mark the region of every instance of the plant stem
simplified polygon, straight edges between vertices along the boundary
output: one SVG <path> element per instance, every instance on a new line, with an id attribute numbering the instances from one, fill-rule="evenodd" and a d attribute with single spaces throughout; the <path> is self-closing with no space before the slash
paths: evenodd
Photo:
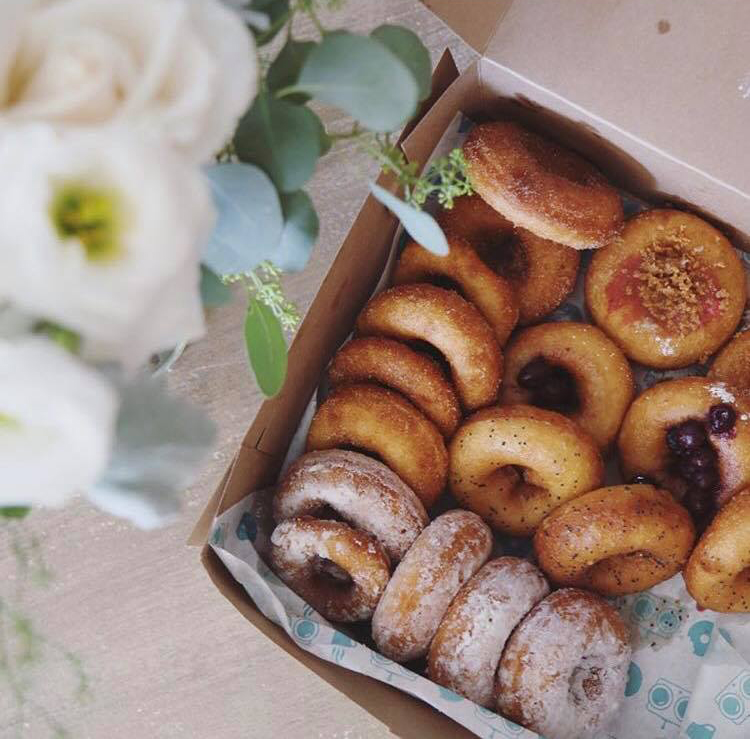
<path id="1" fill-rule="evenodd" d="M 290 95 L 301 93 L 307 93 L 308 91 L 304 88 L 300 86 L 296 85 L 292 85 L 282 88 L 274 93 L 276 98 L 280 99 Z"/>

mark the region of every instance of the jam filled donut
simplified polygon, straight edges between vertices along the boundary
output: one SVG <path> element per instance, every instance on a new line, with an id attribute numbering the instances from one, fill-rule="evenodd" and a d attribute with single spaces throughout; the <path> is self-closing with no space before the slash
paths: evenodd
<path id="1" fill-rule="evenodd" d="M 393 287 L 378 294 L 367 304 L 357 320 L 357 332 L 362 335 L 384 335 L 403 340 L 419 340 L 427 342 L 439 350 L 448 361 L 461 402 L 467 410 L 473 410 L 496 402 L 502 374 L 502 354 L 492 329 L 476 308 L 453 291 L 426 284 L 412 284 Z"/>
<path id="2" fill-rule="evenodd" d="M 508 637 L 525 615 L 549 593 L 549 585 L 539 569 L 526 560 L 513 557 L 502 557 L 487 563 L 460 591 L 451 604 L 431 644 L 428 659 L 428 674 L 431 680 L 487 708 L 494 708 L 494 686 L 498 663 Z"/>
<path id="3" fill-rule="evenodd" d="M 689 512 L 675 500 L 669 492 L 647 485 L 604 487 L 590 492 L 560 506 L 542 521 L 534 536 L 534 547 L 540 567 L 555 585 L 583 587 L 607 596 L 623 595 L 643 591 L 671 577 L 681 570 L 687 560 L 695 540 L 695 529 Z"/>
<path id="4" fill-rule="evenodd" d="M 745 392 L 750 391 L 750 331 L 745 331 L 736 335 L 716 356 L 708 373 L 708 377 L 713 380 L 725 383 L 737 391 Z"/>
<path id="5" fill-rule="evenodd" d="M 492 547 L 492 533 L 477 515 L 467 511 L 453 510 L 438 517 L 421 533 L 396 569 L 375 611 L 372 621 L 372 634 L 380 652 L 387 657 L 399 662 L 405 662 L 425 655 L 447 609 L 461 586 L 475 574 L 488 558 Z"/>
<path id="6" fill-rule="evenodd" d="M 447 287 L 455 283 L 459 293 L 476 306 L 494 330 L 499 344 L 504 346 L 518 320 L 519 313 L 517 301 L 511 284 L 483 262 L 474 249 L 464 239 L 448 235 L 449 251 L 448 256 L 437 256 L 413 241 L 407 244 L 399 257 L 393 276 L 394 285 L 423 282 L 448 282 Z"/>
<path id="7" fill-rule="evenodd" d="M 585 280 L 586 304 L 593 319 L 623 350 L 628 357 L 645 365 L 658 368 L 679 368 L 707 358 L 732 335 L 742 315 L 746 299 L 746 277 L 740 261 L 728 240 L 710 224 L 691 214 L 673 210 L 650 210 L 628 220 L 620 238 L 594 255 Z"/>
<path id="8" fill-rule="evenodd" d="M 507 348 L 504 357 L 504 376 L 502 385 L 501 402 L 505 404 L 524 403 L 556 411 L 568 416 L 593 437 L 600 447 L 605 448 L 613 442 L 634 393 L 633 377 L 628 362 L 620 350 L 602 331 L 591 325 L 572 322 L 557 322 L 528 328 L 520 332 Z"/>
<path id="9" fill-rule="evenodd" d="M 289 587 L 327 619 L 348 622 L 363 621 L 371 617 L 390 578 L 389 560 L 377 539 L 363 531 L 356 530 L 341 522 L 315 519 L 308 516 L 284 520 L 274 530 L 271 537 L 270 566 Z"/>
<path id="10" fill-rule="evenodd" d="M 354 339 L 343 346 L 334 357 L 328 369 L 328 378 L 332 386 L 360 382 L 374 382 L 397 390 L 403 394 L 437 426 L 443 435 L 448 437 L 452 435 L 461 419 L 461 409 L 455 390 L 435 361 L 400 342 L 380 337 L 364 337 Z"/>
<path id="11" fill-rule="evenodd" d="M 620 232 L 623 220 L 623 211 L 620 196 L 597 169 L 578 155 L 509 121 L 478 124 L 470 132 L 463 146 L 470 182 L 478 194 L 494 208 L 517 226 L 524 228 L 541 237 L 578 249 L 600 248 Z"/>
<path id="12" fill-rule="evenodd" d="M 352 526 L 373 535 L 382 545 L 392 564 L 398 563 L 427 523 L 428 518 L 422 503 L 412 490 L 393 472 L 381 462 L 355 452 L 337 449 L 307 453 L 293 463 L 279 484 L 273 499 L 273 514 L 276 521 L 307 515 L 324 518 L 327 510 L 333 511 L 338 517 Z"/>
<path id="13" fill-rule="evenodd" d="M 704 527 L 717 508 L 722 506 L 734 493 L 750 484 L 750 406 L 745 398 L 732 393 L 724 384 L 697 377 L 686 377 L 662 382 L 645 391 L 633 403 L 625 416 L 618 441 L 621 464 L 625 479 L 635 483 L 651 483 L 670 490 L 691 512 L 699 528 Z"/>
<path id="14" fill-rule="evenodd" d="M 535 607 L 512 634 L 500 663 L 496 691 L 498 710 L 509 718 L 533 731 L 555 739 L 591 739 L 607 726 L 618 710 L 624 696 L 631 656 L 631 651 L 626 628 L 616 611 L 600 597 L 582 590 L 564 589 L 553 593 Z"/>
<path id="15" fill-rule="evenodd" d="M 530 324 L 553 312 L 565 299 L 575 286 L 581 256 L 577 250 L 537 236 L 522 228 L 516 228 L 478 195 L 456 198 L 453 209 L 440 211 L 437 220 L 446 233 L 466 240 L 488 266 L 511 284 L 518 302 L 520 326 Z"/>
<path id="16" fill-rule="evenodd" d="M 307 451 L 345 447 L 352 447 L 372 453 L 384 461 L 418 496 L 427 509 L 431 506 L 445 487 L 447 475 L 447 451 L 441 434 L 435 425 L 399 394 L 376 385 L 356 384 L 337 387 L 318 408 L 313 418 L 307 437 Z"/>
<path id="17" fill-rule="evenodd" d="M 690 558 L 684 573 L 685 582 L 689 592 L 701 607 L 725 613 L 739 612 L 750 613 L 750 489 L 746 488 L 739 492 L 721 509 L 699 541 Z"/>

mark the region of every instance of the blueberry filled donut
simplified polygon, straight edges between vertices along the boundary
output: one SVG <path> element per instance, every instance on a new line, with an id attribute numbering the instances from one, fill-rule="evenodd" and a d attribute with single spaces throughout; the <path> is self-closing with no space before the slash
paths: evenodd
<path id="1" fill-rule="evenodd" d="M 451 604 L 431 644 L 428 659 L 428 675 L 431 680 L 487 708 L 494 708 L 494 684 L 499 660 L 507 640 L 513 630 L 528 612 L 549 593 L 549 585 L 539 569 L 526 560 L 513 557 L 502 557 L 486 563 L 474 577 L 465 584 Z"/>
<path id="2" fill-rule="evenodd" d="M 563 589 L 553 593 L 535 607 L 511 636 L 500 663 L 496 687 L 497 707 L 505 716 L 535 732 L 556 739 L 592 739 L 608 725 L 617 712 L 623 700 L 631 656 L 631 651 L 626 628 L 616 611 L 605 601 L 592 593 L 575 589 Z"/>
<path id="3" fill-rule="evenodd" d="M 273 499 L 273 515 L 277 522 L 301 516 L 324 517 L 329 510 L 353 527 L 373 535 L 381 544 L 392 564 L 398 563 L 427 523 L 428 518 L 423 505 L 414 492 L 393 472 L 379 461 L 355 452 L 337 449 L 311 452 L 302 456 L 292 464 L 280 482 Z"/>
<path id="4" fill-rule="evenodd" d="M 602 331 L 591 325 L 573 322 L 559 322 L 539 325 L 522 330 L 507 347 L 504 356 L 504 376 L 502 385 L 501 402 L 505 404 L 523 403 L 557 411 L 569 417 L 593 437 L 600 447 L 607 448 L 614 440 L 625 413 L 633 398 L 634 388 L 632 373 L 625 357 L 619 349 Z"/>
<path id="5" fill-rule="evenodd" d="M 600 486 L 603 482 L 603 462 L 597 446 L 593 439 L 572 421 L 559 413 L 524 405 L 482 409 L 464 422 L 449 444 L 450 465 L 449 488 L 460 505 L 477 513 L 494 528 L 505 533 L 518 536 L 531 535 L 544 517 L 562 503 Z"/>
<path id="6" fill-rule="evenodd" d="M 694 215 L 680 211 L 656 209 L 644 212 L 629 220 L 619 238 L 595 254 L 586 275 L 585 285 L 586 303 L 594 322 L 617 343 L 628 357 L 647 366 L 664 369 L 684 367 L 698 361 L 703 361 L 731 336 L 741 318 L 746 300 L 746 277 L 739 258 L 729 241 L 716 228 Z"/>
<path id="7" fill-rule="evenodd" d="M 542 521 L 534 536 L 534 547 L 540 567 L 555 585 L 574 586 L 589 589 L 606 596 L 618 596 L 642 591 L 670 578 L 681 570 L 688 558 L 695 540 L 695 528 L 689 512 L 675 500 L 669 492 L 647 485 L 622 485 L 603 488 L 586 493 L 560 506 Z"/>
<path id="8" fill-rule="evenodd" d="M 718 354 L 715 358 L 708 373 L 708 377 L 713 380 L 725 383 L 733 389 L 744 393 L 750 391 L 750 331 L 745 331 L 736 335 Z"/>

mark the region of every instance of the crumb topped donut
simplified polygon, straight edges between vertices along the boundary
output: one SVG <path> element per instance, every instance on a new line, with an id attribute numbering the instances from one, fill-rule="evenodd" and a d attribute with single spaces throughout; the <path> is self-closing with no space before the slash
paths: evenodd
<path id="1" fill-rule="evenodd" d="M 710 379 L 724 383 L 736 390 L 742 392 L 750 392 L 750 331 L 745 331 L 736 335 L 716 356 L 708 373 Z"/>
<path id="2" fill-rule="evenodd" d="M 542 521 L 534 536 L 534 548 L 541 568 L 555 585 L 583 587 L 607 596 L 617 596 L 643 591 L 677 574 L 687 561 L 695 539 L 695 528 L 688 511 L 673 499 L 669 492 L 647 485 L 622 485 L 603 488 L 586 493 L 560 506 Z"/>
<path id="3" fill-rule="evenodd" d="M 311 451 L 343 447 L 352 447 L 373 453 L 385 462 L 418 496 L 427 509 L 431 506 L 445 487 L 447 472 L 447 452 L 442 436 L 436 426 L 401 395 L 379 386 L 366 384 L 354 384 L 337 387 L 318 408 L 313 418 L 307 437 L 307 450 Z"/>
<path id="4" fill-rule="evenodd" d="M 626 627 L 615 610 L 600 597 L 582 590 L 564 589 L 553 593 L 535 607 L 511 636 L 500 663 L 496 688 L 498 709 L 505 715 L 531 730 L 555 739 L 591 739 L 607 726 L 618 710 L 624 697 L 631 654 Z"/>
<path id="5" fill-rule="evenodd" d="M 596 168 L 577 154 L 510 121 L 477 124 L 470 132 L 463 146 L 470 181 L 477 193 L 495 209 L 515 224 L 541 237 L 578 249 L 601 248 L 620 232 L 623 219 L 622 199 Z"/>
<path id="6" fill-rule="evenodd" d="M 703 361 L 731 336 L 741 318 L 746 300 L 746 277 L 740 261 L 729 241 L 711 225 L 694 215 L 676 210 L 658 209 L 641 213 L 628 221 L 620 237 L 595 255 L 586 274 L 585 289 L 587 307 L 593 319 L 623 350 L 628 357 L 647 366 L 665 369 L 683 367 L 697 361 Z"/>
<path id="7" fill-rule="evenodd" d="M 504 357 L 504 374 L 501 397 L 502 404 L 528 404 L 560 412 L 573 420 L 592 436 L 600 447 L 607 448 L 614 440 L 623 418 L 634 396 L 634 383 L 629 364 L 619 348 L 599 329 L 587 324 L 572 322 L 555 322 L 528 328 L 521 331 L 507 347 Z"/>
<path id="8" fill-rule="evenodd" d="M 473 410 L 496 402 L 502 375 L 502 354 L 492 329 L 475 306 L 465 300 L 455 292 L 427 284 L 412 284 L 393 287 L 382 292 L 371 299 L 357 319 L 357 330 L 360 335 L 383 335 L 404 340 L 422 340 L 436 347 L 448 361 L 461 402 L 467 410 Z"/>

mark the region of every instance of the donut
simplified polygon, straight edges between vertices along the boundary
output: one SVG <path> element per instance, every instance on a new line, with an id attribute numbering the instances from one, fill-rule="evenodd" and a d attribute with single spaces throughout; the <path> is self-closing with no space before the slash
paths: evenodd
<path id="1" fill-rule="evenodd" d="M 418 537 L 397 567 L 385 590 L 372 618 L 372 636 L 380 652 L 394 661 L 404 662 L 424 656 L 451 602 L 463 584 L 471 578 L 488 559 L 492 546 L 492 533 L 478 516 L 468 511 L 452 510 L 436 518 Z"/>
<path id="2" fill-rule="evenodd" d="M 601 248 L 620 232 L 623 220 L 623 210 L 620 196 L 595 167 L 577 154 L 510 121 L 477 124 L 470 132 L 463 146 L 469 179 L 474 190 L 495 209 L 517 226 L 524 228 L 539 236 L 576 249 Z"/>
<path id="3" fill-rule="evenodd" d="M 617 343 L 628 357 L 647 366 L 664 369 L 684 367 L 697 361 L 703 361 L 730 337 L 741 319 L 747 295 L 745 274 L 738 256 L 727 239 L 711 225 L 694 215 L 676 210 L 656 209 L 639 214 L 627 222 L 620 237 L 594 255 L 585 278 L 586 305 L 595 323 Z"/>
<path id="4" fill-rule="evenodd" d="M 448 460 L 444 440 L 437 427 L 401 395 L 379 386 L 367 384 L 352 384 L 336 388 L 318 408 L 312 420 L 307 439 L 307 452 L 348 446 L 376 455 L 396 473 L 416 494 L 426 508 L 431 507 L 446 485 Z"/>
<path id="5" fill-rule="evenodd" d="M 478 514 L 494 528 L 507 534 L 522 536 L 531 535 L 544 517 L 563 502 L 600 486 L 603 482 L 603 462 L 595 441 L 571 420 L 558 413 L 525 405 L 517 405 L 484 409 L 474 414 L 461 425 L 449 444 L 450 469 L 448 486 L 459 504 Z"/>
<path id="6" fill-rule="evenodd" d="M 522 330 L 506 349 L 504 356 L 504 376 L 502 384 L 501 402 L 505 404 L 528 404 L 560 412 L 570 418 L 591 435 L 601 448 L 607 448 L 615 439 L 625 413 L 634 396 L 633 376 L 627 360 L 619 349 L 602 331 L 591 325 L 573 322 L 559 322 L 539 325 Z"/>
<path id="7" fill-rule="evenodd" d="M 487 708 L 493 708 L 495 676 L 502 651 L 510 634 L 526 614 L 549 593 L 549 585 L 539 569 L 526 560 L 513 557 L 502 557 L 486 563 L 473 578 L 464 585 L 449 607 L 431 644 L 428 656 L 428 675 L 431 680 Z"/>
<path id="8" fill-rule="evenodd" d="M 619 485 L 591 491 L 561 505 L 542 521 L 534 536 L 534 548 L 540 567 L 553 583 L 559 586 L 574 586 L 589 589 L 606 596 L 618 596 L 642 591 L 670 578 L 681 570 L 688 558 L 695 540 L 695 529 L 689 512 L 675 500 L 669 492 L 647 485 Z"/>
<path id="9" fill-rule="evenodd" d="M 489 267 L 507 280 L 513 288 L 518 304 L 520 326 L 536 322 L 559 307 L 575 286 L 580 260 L 580 252 L 567 246 L 540 237 L 522 228 L 516 228 L 478 195 L 457 198 L 452 209 L 441 210 L 436 218 L 446 233 L 466 240 Z"/>
<path id="10" fill-rule="evenodd" d="M 623 475 L 629 482 L 648 482 L 668 490 L 690 510 L 699 528 L 704 527 L 717 508 L 721 507 L 734 493 L 750 484 L 750 405 L 745 397 L 732 391 L 725 385 L 698 376 L 664 381 L 643 392 L 633 403 L 625 416 L 618 440 L 618 447 Z"/>
<path id="11" fill-rule="evenodd" d="M 448 235 L 449 251 L 448 256 L 437 256 L 413 241 L 407 244 L 400 255 L 393 274 L 393 284 L 402 284 L 437 281 L 440 285 L 449 287 L 456 286 L 460 294 L 475 305 L 494 330 L 498 343 L 502 346 L 506 343 L 518 320 L 519 313 L 518 304 L 511 284 L 483 262 L 474 249 L 462 238 Z"/>
<path id="12" fill-rule="evenodd" d="M 708 377 L 714 380 L 725 383 L 734 389 L 743 392 L 750 391 L 750 331 L 745 331 L 736 335 L 719 353 L 715 358 L 708 373 Z"/>
<path id="13" fill-rule="evenodd" d="M 488 405 L 496 401 L 502 374 L 502 354 L 492 329 L 476 308 L 453 291 L 426 284 L 409 284 L 390 288 L 372 298 L 358 317 L 357 330 L 360 335 L 384 335 L 403 340 L 420 340 L 430 344 L 440 351 L 448 362 L 461 403 L 469 411 Z"/>
<path id="14" fill-rule="evenodd" d="M 336 386 L 347 383 L 374 382 L 394 389 L 402 393 L 438 427 L 444 436 L 451 436 L 461 420 L 461 409 L 455 390 L 436 362 L 402 343 L 391 339 L 373 336 L 357 338 L 345 344 L 334 357 L 328 369 L 328 378 L 331 385 Z"/>
<path id="15" fill-rule="evenodd" d="M 687 589 L 700 607 L 726 613 L 750 613 L 750 488 L 745 488 L 736 494 L 718 513 L 698 542 L 685 568 L 684 578 Z"/>
<path id="16" fill-rule="evenodd" d="M 497 707 L 504 715 L 533 731 L 555 739 L 592 739 L 608 725 L 617 712 L 624 697 L 631 656 L 631 649 L 626 628 L 616 611 L 605 601 L 592 593 L 575 589 L 562 589 L 551 594 L 537 605 L 512 634 L 500 662 L 496 687 Z"/>
<path id="17" fill-rule="evenodd" d="M 327 619 L 335 621 L 350 622 L 367 620 L 371 617 L 391 577 L 388 557 L 376 538 L 366 532 L 354 529 L 341 522 L 317 519 L 307 516 L 283 520 L 274 530 L 271 537 L 270 566 L 289 587 Z"/>
<path id="18" fill-rule="evenodd" d="M 364 455 L 347 450 L 333 449 L 311 452 L 302 456 L 292 464 L 280 482 L 273 499 L 273 514 L 276 521 L 303 516 L 324 517 L 325 509 L 330 509 L 345 522 L 372 535 L 379 541 L 393 565 L 399 561 L 429 521 L 423 505 L 417 496 L 398 476 L 382 463 Z"/>

